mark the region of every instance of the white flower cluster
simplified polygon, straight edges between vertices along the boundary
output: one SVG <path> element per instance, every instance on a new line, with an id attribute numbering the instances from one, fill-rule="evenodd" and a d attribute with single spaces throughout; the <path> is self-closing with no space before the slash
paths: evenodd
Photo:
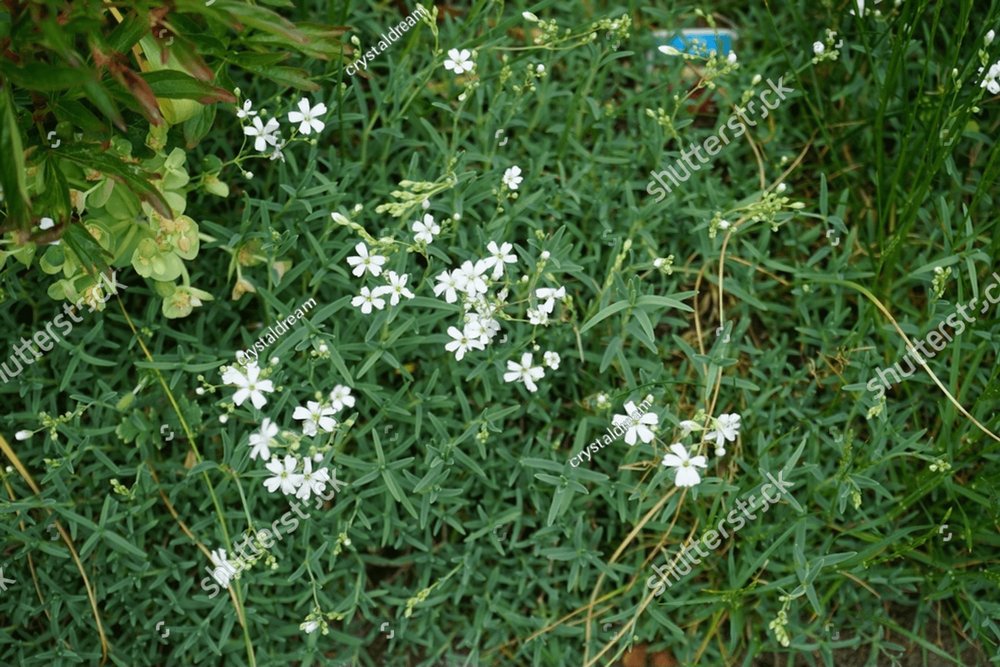
<path id="1" fill-rule="evenodd" d="M 284 160 L 282 150 L 285 145 L 281 138 L 279 118 L 271 117 L 264 123 L 253 106 L 252 100 L 246 99 L 241 107 L 237 107 L 237 117 L 243 120 L 249 120 L 250 124 L 243 127 L 244 134 L 254 139 L 254 149 L 261 154 L 271 148 L 270 160 Z M 298 110 L 289 112 L 286 117 L 289 123 L 298 125 L 298 132 L 303 135 L 308 135 L 313 132 L 320 133 L 325 127 L 325 123 L 319 118 L 328 112 L 324 103 L 312 105 L 308 99 L 301 98 L 297 106 Z"/>
<path id="2" fill-rule="evenodd" d="M 461 321 L 447 328 L 450 339 L 445 345 L 445 351 L 454 353 L 456 360 L 461 361 L 469 351 L 485 349 L 501 331 L 500 320 L 509 318 L 502 313 L 507 303 L 511 278 L 509 268 L 519 262 L 512 243 L 489 240 L 485 257 L 464 260 L 457 267 L 439 272 L 432 287 L 434 296 L 450 304 L 460 303 L 463 310 Z M 381 276 L 389 257 L 375 252 L 385 247 L 388 255 L 396 251 L 393 246 L 400 243 L 391 238 L 376 240 L 360 225 L 349 220 L 342 214 L 334 212 L 330 215 L 340 225 L 350 227 L 376 247 L 371 250 L 362 240 L 355 245 L 355 254 L 346 258 L 354 276 L 362 277 L 367 273 L 375 277 Z M 415 296 L 407 287 L 410 275 L 387 271 L 388 283 L 371 289 L 365 285 L 350 303 L 366 315 L 385 308 L 387 296 L 391 305 L 397 305 L 402 297 L 411 299 Z M 546 325 L 555 310 L 557 300 L 568 297 L 564 286 L 536 288 L 526 315 L 532 325 Z M 504 378 L 506 382 L 523 382 L 530 392 L 537 391 L 536 381 L 544 376 L 544 367 L 534 365 L 531 352 L 524 352 L 519 361 L 509 360 Z M 424 213 L 421 219 L 410 222 L 413 241 L 407 250 L 425 254 L 426 246 L 434 243 L 442 228 L 431 213 Z M 515 191 L 523 180 L 519 166 L 514 166 L 503 172 L 502 187 L 508 191 Z M 544 353 L 544 364 L 554 370 L 558 368 L 560 360 L 558 353 L 549 351 Z M 539 256 L 541 268 L 551 255 L 548 251 L 542 251 Z M 427 198 L 421 202 L 425 211 L 431 207 Z M 522 275 L 521 282 L 526 284 L 530 277 Z M 451 218 L 456 221 L 462 217 L 456 212 Z"/>
<path id="3" fill-rule="evenodd" d="M 680 443 L 675 443 L 670 446 L 672 453 L 666 454 L 661 462 L 663 466 L 677 468 L 675 479 L 675 485 L 679 487 L 691 487 L 700 483 L 701 479 L 697 468 L 707 468 L 707 460 L 705 456 L 690 456 L 685 446 Z M 704 433 L 704 440 L 709 441 L 714 440 L 716 446 L 715 453 L 717 457 L 724 456 L 726 452 L 724 446 L 727 441 L 734 442 L 739 432 L 741 416 L 737 414 L 723 414 L 716 418 L 712 418 L 713 430 Z M 702 428 L 696 421 L 687 420 L 680 422 L 683 437 Z"/>
<path id="4" fill-rule="evenodd" d="M 279 426 L 266 416 L 261 422 L 259 430 L 249 435 L 250 458 L 267 461 L 265 468 L 274 475 L 263 482 L 269 493 L 281 492 L 306 501 L 314 494 L 322 494 L 331 478 L 327 467 L 320 467 L 314 470 L 314 463 L 321 463 L 325 457 L 319 453 L 302 459 L 287 453 L 283 460 L 271 452 L 272 447 L 280 446 L 277 440 Z M 346 407 L 353 407 L 356 402 L 349 387 L 338 385 L 330 392 L 328 401 L 307 401 L 305 406 L 297 406 L 293 413 L 293 419 L 301 421 L 303 436 L 316 436 L 320 430 L 327 433 L 333 432 L 338 423 L 332 416 Z M 254 407 L 259 410 L 267 403 L 266 393 L 274 392 L 273 381 L 260 378 L 261 369 L 254 363 L 247 366 L 245 375 L 235 366 L 226 367 L 221 375 L 224 383 L 238 387 L 233 397 L 234 404 L 240 406 L 249 398 Z"/>
<path id="5" fill-rule="evenodd" d="M 462 327 L 452 326 L 447 329 L 452 340 L 445 345 L 446 350 L 454 353 L 457 360 L 462 360 L 468 351 L 485 349 L 501 330 L 498 317 L 506 303 L 509 291 L 506 287 L 490 295 L 491 282 L 503 279 L 508 264 L 516 264 L 517 259 L 511 243 L 490 241 L 487 246 L 488 256 L 474 261 L 466 260 L 458 268 L 443 272 L 436 277 L 437 283 L 433 288 L 435 295 L 449 303 L 454 303 L 461 299 L 464 310 Z M 532 352 L 524 352 L 519 362 L 508 359 L 504 382 L 523 382 L 530 392 L 537 391 L 536 381 L 544 377 L 544 367 L 534 365 Z M 539 288 L 534 291 L 540 303 L 534 308 L 528 308 L 527 315 L 533 325 L 546 324 L 555 307 L 555 300 L 566 296 L 565 287 Z M 548 351 L 543 354 L 544 364 L 554 370 L 558 368 L 560 360 L 559 353 Z M 548 259 L 548 252 L 542 252 L 542 259 Z"/>
<path id="6" fill-rule="evenodd" d="M 409 279 L 409 274 L 398 274 L 390 269 L 387 273 L 388 283 L 375 287 L 373 291 L 366 286 L 361 287 L 360 294 L 352 299 L 351 305 L 360 309 L 362 313 L 366 315 L 371 314 L 373 309 L 381 310 L 385 308 L 386 302 L 383 296 L 388 296 L 390 305 L 395 306 L 399 304 L 401 296 L 411 300 L 415 296 L 406 286 Z M 387 257 L 376 254 L 370 254 L 365 243 L 359 242 L 355 247 L 356 255 L 348 257 L 346 262 L 353 267 L 352 273 L 355 277 L 362 277 L 366 272 L 376 277 L 382 275 L 382 266 L 387 262 Z"/>

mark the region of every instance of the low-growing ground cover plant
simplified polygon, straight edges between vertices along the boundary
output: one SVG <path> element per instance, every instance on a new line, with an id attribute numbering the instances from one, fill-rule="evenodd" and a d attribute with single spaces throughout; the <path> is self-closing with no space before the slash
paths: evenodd
<path id="1" fill-rule="evenodd" d="M 41 0 L 0 6 L 0 310 L 5 380 L 1 387 L 0 657 L 3 664 L 234 665 L 1000 665 L 1000 441 L 997 313 L 991 309 L 996 250 L 1000 52 L 997 3 L 831 2 L 672 4 L 341 3 L 223 0 L 124 3 Z M 868 386 L 904 357 L 913 363 L 905 381 Z M 46 325 L 86 304 L 92 309 L 57 337 Z M 959 306 L 976 303 L 974 320 L 951 321 Z"/>

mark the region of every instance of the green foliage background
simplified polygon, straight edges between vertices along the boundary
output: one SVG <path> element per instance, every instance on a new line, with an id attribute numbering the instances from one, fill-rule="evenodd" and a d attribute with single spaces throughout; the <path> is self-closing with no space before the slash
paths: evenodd
<path id="1" fill-rule="evenodd" d="M 917 339 L 990 284 L 996 256 L 997 102 L 978 86 L 984 33 L 1000 25 L 996 2 L 882 2 L 880 16 L 851 17 L 846 2 L 717 3 L 717 24 L 738 29 L 739 67 L 693 101 L 672 101 L 692 85 L 684 64 L 655 52 L 654 30 L 704 25 L 696 4 L 546 2 L 531 6 L 482 1 L 438 8 L 437 33 L 423 23 L 378 57 L 365 76 L 346 77 L 338 46 L 356 34 L 365 49 L 413 9 L 401 3 L 192 2 L 123 4 L 120 25 L 100 3 L 74 3 L 77 20 L 59 24 L 63 2 L 7 3 L 0 11 L 3 95 L 0 148 L 5 196 L 0 355 L 60 310 L 25 234 L 62 199 L 49 180 L 28 205 L 11 184 L 62 158 L 44 139 L 70 101 L 85 108 L 98 126 L 61 128 L 67 149 L 96 157 L 118 136 L 142 151 L 153 114 L 95 60 L 94 40 L 114 42 L 125 61 L 158 10 L 185 49 L 202 56 L 218 87 L 283 115 L 304 95 L 329 107 L 319 140 L 291 143 L 282 162 L 248 157 L 233 103 L 218 101 L 197 111 L 202 132 L 171 124 L 162 152 L 181 146 L 187 157 L 186 211 L 203 235 L 197 257 L 184 263 L 193 284 L 215 297 L 186 317 L 166 319 L 157 288 L 67 225 L 63 242 L 96 266 L 116 265 L 129 289 L 0 391 L 0 439 L 6 459 L 0 567 L 17 582 L 0 593 L 0 662 L 21 665 L 101 662 L 100 623 L 111 664 L 591 665 L 666 652 L 681 665 L 1000 665 L 1000 471 L 998 442 L 971 423 L 922 370 L 874 404 L 864 384 L 907 350 L 893 324 Z M 293 407 L 342 383 L 355 389 L 355 416 L 326 443 L 346 491 L 274 549 L 276 569 L 257 566 L 234 586 L 236 596 L 208 599 L 200 588 L 209 549 L 226 548 L 249 524 L 268 525 L 288 510 L 287 500 L 262 489 L 263 468 L 248 460 L 246 439 L 259 426 L 246 406 L 229 414 L 230 387 L 196 394 L 273 322 L 312 297 L 320 305 L 267 353 L 280 357 L 266 414 L 288 428 Z M 461 310 L 431 296 L 433 275 L 484 254 L 489 239 L 517 244 L 517 275 L 568 288 L 552 326 L 534 329 L 524 319 L 527 288 L 513 282 L 508 339 L 457 362 L 443 347 Z M 441 221 L 459 212 L 426 255 L 398 253 L 391 266 L 410 274 L 414 300 L 365 317 L 349 305 L 359 286 L 345 263 L 359 237 L 329 215 L 339 211 L 377 237 L 408 238 L 419 207 L 398 218 L 377 210 L 405 180 L 439 183 L 430 211 Z M 644 191 L 650 173 L 677 159 L 682 147 L 713 135 L 756 73 L 797 89 L 769 118 L 657 205 Z M 998 430 L 997 314 L 991 310 L 928 365 L 959 403 L 988 429 Z M 779 469 L 795 484 L 789 499 L 750 523 L 664 596 L 648 601 L 649 565 L 701 534 Z M 743 415 L 741 438 L 692 491 L 680 493 L 660 461 L 682 420 L 709 409 Z M 567 460 L 606 428 L 623 403 L 653 393 L 661 424 L 658 441 L 630 448 L 620 441 L 577 469 Z M 630 36 L 528 51 L 528 10 L 584 36 L 598 20 L 631 17 Z M 536 344 L 563 357 L 532 394 L 501 379 L 505 364 Z M 67 78 L 35 91 L 14 54 L 50 69 L 93 67 L 91 89 Z M 440 65 L 448 48 L 475 48 L 478 86 L 468 89 Z M 838 60 L 812 63 L 812 45 L 830 27 L 844 40 Z M 323 636 L 298 629 L 316 605 L 341 615 Z M 514 163 L 525 172 L 517 200 L 497 202 L 501 175 Z M 779 180 L 790 188 L 780 212 L 749 220 Z M 790 646 L 782 646 L 767 626 L 782 611 L 785 592 Z M 738 223 L 729 240 L 708 234 L 715 214 Z M 645 109 L 673 112 L 681 146 Z M 124 166 L 120 178 L 139 192 L 155 179 Z M 931 289 L 935 266 L 953 269 L 939 296 Z M 229 299 L 239 276 L 257 291 Z M 516 90 L 538 63 L 547 75 Z M 11 18 L 30 9 L 37 32 Z M 611 411 L 594 407 L 602 391 L 611 397 Z M 652 263 L 673 254 L 670 273 Z M 229 186 L 220 197 L 206 174 Z"/>

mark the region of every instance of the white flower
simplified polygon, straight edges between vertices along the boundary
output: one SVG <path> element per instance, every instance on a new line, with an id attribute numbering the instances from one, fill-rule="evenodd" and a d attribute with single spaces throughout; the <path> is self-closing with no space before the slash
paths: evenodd
<path id="1" fill-rule="evenodd" d="M 819 41 L 814 42 L 812 47 L 815 55 L 822 55 L 825 51 L 825 45 Z"/>
<path id="2" fill-rule="evenodd" d="M 317 426 L 327 432 L 332 432 L 337 423 L 336 420 L 329 416 L 335 414 L 335 410 L 331 407 L 322 405 L 315 401 L 308 401 L 306 406 L 297 406 L 293 413 L 293 419 L 298 420 L 303 420 L 303 433 L 309 436 L 313 436 L 317 434 Z"/>
<path id="3" fill-rule="evenodd" d="M 352 269 L 353 276 L 360 277 L 367 271 L 377 278 L 382 273 L 382 266 L 387 260 L 386 256 L 376 255 L 370 255 L 365 243 L 360 242 L 354 247 L 357 255 L 347 257 L 348 264 L 355 268 Z"/>
<path id="4" fill-rule="evenodd" d="M 430 203 L 429 199 L 426 199 L 422 200 L 421 205 L 424 210 L 428 210 L 429 209 L 431 204 Z"/>
<path id="5" fill-rule="evenodd" d="M 452 71 L 457 75 L 463 74 L 468 71 L 470 72 L 475 68 L 475 64 L 471 59 L 471 52 L 466 49 L 459 50 L 457 49 L 450 49 L 448 52 L 448 58 L 444 62 L 444 66 L 447 70 Z"/>
<path id="6" fill-rule="evenodd" d="M 540 258 L 543 260 L 547 260 L 550 258 L 551 254 L 548 250 L 545 250 L 540 253 Z"/>
<path id="7" fill-rule="evenodd" d="M 215 550 L 210 553 L 210 559 L 214 567 L 212 573 L 213 578 L 223 587 L 228 588 L 230 584 L 231 579 L 236 572 L 236 568 L 228 558 L 226 550 L 221 548 Z"/>
<path id="8" fill-rule="evenodd" d="M 658 424 L 658 415 L 648 412 L 644 414 L 640 413 L 633 401 L 625 404 L 626 415 L 614 415 L 612 422 L 615 426 L 626 429 L 624 437 L 625 442 L 631 446 L 636 444 L 637 438 L 641 439 L 644 444 L 652 441 L 655 433 L 648 427 Z"/>
<path id="9" fill-rule="evenodd" d="M 552 351 L 546 351 L 543 356 L 543 361 L 546 366 L 553 370 L 558 370 L 561 359 L 560 355 L 556 352 Z"/>
<path id="10" fill-rule="evenodd" d="M 670 448 L 674 454 L 666 454 L 662 461 L 662 465 L 677 468 L 675 480 L 675 485 L 679 487 L 689 487 L 697 485 L 701 479 L 696 467 L 705 468 L 707 464 L 704 456 L 689 457 L 688 453 L 684 446 L 679 443 L 673 443 Z"/>
<path id="11" fill-rule="evenodd" d="M 500 330 L 500 325 L 498 321 L 490 315 L 485 315 L 478 313 L 466 313 L 466 332 L 475 334 L 480 342 L 484 345 L 488 344 Z"/>
<path id="12" fill-rule="evenodd" d="M 345 407 L 354 407 L 356 400 L 351 394 L 351 389 L 342 385 L 336 385 L 329 395 L 333 410 L 337 413 Z"/>
<path id="13" fill-rule="evenodd" d="M 990 93 L 994 95 L 1000 94 L 1000 83 L 998 83 L 998 78 L 1000 78 L 1000 61 L 991 65 L 984 79 L 981 83 L 981 87 L 987 88 Z"/>
<path id="14" fill-rule="evenodd" d="M 482 350 L 486 347 L 480 339 L 481 331 L 477 325 L 466 324 L 463 330 L 460 330 L 456 327 L 452 326 L 448 328 L 447 333 L 453 340 L 447 343 L 445 347 L 446 351 L 454 351 L 456 360 L 461 360 L 469 349 L 475 349 Z"/>
<path id="15" fill-rule="evenodd" d="M 436 277 L 437 283 L 433 288 L 435 296 L 440 296 L 443 292 L 445 295 L 445 300 L 449 303 L 454 303 L 457 299 L 457 290 L 464 290 L 464 286 L 460 280 L 457 271 L 451 272 L 444 271 Z"/>
<path id="16" fill-rule="evenodd" d="M 53 219 L 48 217 L 42 217 L 39 222 L 38 227 L 40 230 L 45 231 L 55 226 L 55 223 Z"/>
<path id="17" fill-rule="evenodd" d="M 300 630 L 303 630 L 305 633 L 310 634 L 314 632 L 318 629 L 320 625 L 319 621 L 315 620 L 310 620 L 312 621 L 307 621 L 300 624 Z"/>
<path id="18" fill-rule="evenodd" d="M 480 260 L 476 261 L 475 265 L 470 261 L 466 260 L 456 272 L 456 278 L 464 290 L 470 297 L 474 298 L 481 294 L 485 294 L 488 289 L 487 285 L 483 276 L 489 268 L 487 260 Z"/>
<path id="19" fill-rule="evenodd" d="M 545 325 L 548 321 L 548 315 L 539 309 L 529 308 L 526 313 L 530 324 L 535 325 Z"/>
<path id="20" fill-rule="evenodd" d="M 15 439 L 19 441 L 23 441 L 28 439 L 34 434 L 30 431 L 26 430 L 22 430 L 15 433 Z"/>
<path id="21" fill-rule="evenodd" d="M 351 305 L 360 309 L 363 314 L 367 315 L 371 313 L 373 308 L 380 310 L 384 309 L 385 305 L 384 299 L 380 298 L 379 294 L 371 291 L 366 285 L 360 289 L 360 294 L 352 299 Z"/>
<path id="22" fill-rule="evenodd" d="M 538 310 L 544 314 L 551 315 L 555 306 L 555 299 L 560 298 L 564 298 L 566 293 L 563 286 L 558 288 L 538 288 L 535 293 L 537 298 L 545 301 L 538 305 Z"/>
<path id="23" fill-rule="evenodd" d="M 411 299 L 415 296 L 406 286 L 409 277 L 408 274 L 399 275 L 394 271 L 389 271 L 387 275 L 390 284 L 376 287 L 372 295 L 379 297 L 388 294 L 390 298 L 390 305 L 394 306 L 398 304 L 401 296 Z"/>
<path id="24" fill-rule="evenodd" d="M 715 450 L 715 454 L 716 456 L 721 458 L 722 457 L 726 454 L 726 451 L 724 447 L 717 447 Z"/>
<path id="25" fill-rule="evenodd" d="M 995 37 L 995 31 L 991 29 L 987 33 L 984 38 L 984 46 L 988 46 L 994 41 Z"/>
<path id="26" fill-rule="evenodd" d="M 495 241 L 490 241 L 487 246 L 490 256 L 484 260 L 486 267 L 492 267 L 492 280 L 499 280 L 503 275 L 506 264 L 512 264 L 517 262 L 517 257 L 513 254 L 508 254 L 513 248 L 512 244 L 505 242 L 498 246 Z"/>
<path id="27" fill-rule="evenodd" d="M 522 170 L 516 165 L 505 170 L 502 180 L 503 184 L 507 186 L 508 189 L 516 191 L 523 179 L 520 175 Z"/>
<path id="28" fill-rule="evenodd" d="M 283 149 L 286 145 L 285 142 L 278 142 L 274 147 L 273 151 L 269 157 L 269 160 L 272 161 L 280 159 L 280 161 L 285 162 L 285 158 L 283 153 Z"/>
<path id="29" fill-rule="evenodd" d="M 663 45 L 658 47 L 659 51 L 669 56 L 677 56 L 682 55 L 682 52 L 672 46 L 668 45 Z"/>
<path id="30" fill-rule="evenodd" d="M 532 354 L 527 352 L 522 354 L 520 364 L 510 360 L 507 361 L 508 372 L 504 374 L 503 378 L 505 382 L 515 382 L 520 381 L 524 383 L 527 389 L 531 392 L 537 392 L 537 387 L 535 381 L 544 378 L 544 369 L 539 366 L 533 366 L 532 358 Z"/>
<path id="31" fill-rule="evenodd" d="M 310 108 L 310 102 L 305 98 L 301 98 L 298 104 L 299 111 L 293 111 L 288 113 L 288 120 L 292 123 L 300 123 L 299 128 L 299 132 L 304 135 L 309 135 L 313 129 L 319 134 L 324 128 L 326 124 L 317 118 L 328 112 L 325 104 L 320 103 L 315 106 Z"/>
<path id="32" fill-rule="evenodd" d="M 252 102 L 250 99 L 246 99 L 243 104 L 241 108 L 237 107 L 237 117 L 241 119 L 253 117 L 257 116 L 257 112 L 252 110 Z"/>
<path id="33" fill-rule="evenodd" d="M 721 414 L 715 421 L 715 430 L 705 433 L 704 440 L 715 440 L 716 447 L 724 447 L 726 441 L 734 441 L 740 428 L 740 415 L 736 414 Z"/>
<path id="34" fill-rule="evenodd" d="M 277 142 L 276 132 L 279 128 L 279 122 L 273 117 L 268 120 L 265 126 L 259 117 L 254 117 L 251 126 L 244 126 L 244 133 L 248 136 L 255 137 L 255 150 L 259 152 L 264 152 L 268 146 L 275 146 Z"/>
<path id="35" fill-rule="evenodd" d="M 682 437 L 688 435 L 694 430 L 701 430 L 701 426 L 697 422 L 690 420 L 685 420 L 680 422 L 680 426 L 682 430 Z"/>
<path id="36" fill-rule="evenodd" d="M 303 500 L 308 500 L 311 494 L 322 494 L 329 479 L 329 471 L 325 468 L 321 468 L 313 473 L 312 467 L 313 461 L 307 457 L 304 461 L 304 466 L 301 483 L 296 494 L 296 497 Z"/>
<path id="37" fill-rule="evenodd" d="M 432 243 L 435 235 L 441 233 L 441 228 L 435 221 L 431 214 L 425 214 L 422 221 L 413 221 L 411 228 L 415 232 L 415 240 L 424 242 L 428 244 Z"/>
<path id="38" fill-rule="evenodd" d="M 728 55 L 727 57 L 727 61 L 731 64 L 733 64 L 737 62 L 737 54 L 733 51 L 731 51 Z"/>
<path id="39" fill-rule="evenodd" d="M 252 449 L 250 455 L 250 459 L 255 459 L 259 456 L 265 462 L 271 458 L 270 450 L 270 446 L 274 437 L 278 432 L 278 426 L 268 418 L 264 418 L 259 431 L 250 435 L 249 440 Z"/>
<path id="40" fill-rule="evenodd" d="M 534 13 L 527 11 L 522 12 L 522 17 L 526 20 L 532 22 L 538 22 L 538 18 Z"/>
<path id="41" fill-rule="evenodd" d="M 297 466 L 297 460 L 294 456 L 286 455 L 283 462 L 276 457 L 271 459 L 265 466 L 274 476 L 265 480 L 264 484 L 269 492 L 274 493 L 280 487 L 283 494 L 287 495 L 291 495 L 295 493 L 297 488 L 302 482 L 302 475 L 294 472 Z"/>
<path id="42" fill-rule="evenodd" d="M 274 392 L 272 380 L 258 380 L 261 371 L 255 362 L 246 367 L 246 376 L 231 366 L 223 376 L 227 384 L 233 384 L 239 387 L 238 391 L 233 395 L 233 401 L 238 406 L 242 405 L 248 397 L 256 409 L 261 409 L 267 402 L 263 392 Z"/>

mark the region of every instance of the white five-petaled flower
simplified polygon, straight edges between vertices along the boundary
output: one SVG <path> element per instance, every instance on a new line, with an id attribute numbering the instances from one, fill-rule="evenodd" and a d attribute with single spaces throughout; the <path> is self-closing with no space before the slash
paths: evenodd
<path id="1" fill-rule="evenodd" d="M 456 360 L 462 360 L 466 352 L 471 349 L 476 349 L 481 350 L 485 349 L 484 343 L 480 340 L 481 330 L 477 324 L 466 324 L 462 331 L 453 326 L 448 328 L 447 333 L 453 339 L 445 345 L 445 350 L 454 352 Z"/>
<path id="2" fill-rule="evenodd" d="M 246 118 L 251 118 L 257 116 L 257 112 L 252 109 L 252 102 L 250 99 L 246 99 L 243 104 L 241 108 L 237 107 L 237 117 L 241 119 Z"/>
<path id="3" fill-rule="evenodd" d="M 214 566 L 212 573 L 213 578 L 223 587 L 228 588 L 230 584 L 231 579 L 236 572 L 236 568 L 228 558 L 226 550 L 221 548 L 212 551 L 209 558 Z"/>
<path id="4" fill-rule="evenodd" d="M 1000 82 L 997 81 L 1000 79 L 1000 61 L 991 65 L 986 75 L 981 83 L 981 87 L 986 88 L 991 94 L 995 95 L 1000 94 Z M 983 70 L 980 67 L 980 72 Z"/>
<path id="5" fill-rule="evenodd" d="M 367 286 L 361 288 L 359 295 L 354 297 L 351 302 L 352 306 L 360 308 L 361 312 L 366 315 L 371 313 L 373 308 L 380 310 L 384 309 L 385 305 L 385 301 L 376 293 L 372 292 Z"/>
<path id="6" fill-rule="evenodd" d="M 506 264 L 511 264 L 516 263 L 517 257 L 513 254 L 509 254 L 513 247 L 511 243 L 505 242 L 498 246 L 495 241 L 490 241 L 487 246 L 490 256 L 482 261 L 486 262 L 486 266 L 492 266 L 492 280 L 499 280 L 503 275 Z"/>
<path id="7" fill-rule="evenodd" d="M 308 401 L 306 406 L 297 406 L 293 413 L 293 419 L 298 420 L 303 420 L 303 433 L 308 436 L 313 436 L 317 434 L 317 427 L 322 429 L 327 432 L 332 432 L 337 423 L 330 415 L 335 414 L 335 410 L 331 407 L 322 405 L 315 401 Z"/>
<path id="8" fill-rule="evenodd" d="M 304 464 L 301 483 L 296 494 L 296 497 L 303 500 L 308 500 L 313 493 L 319 495 L 324 491 L 326 483 L 329 479 L 329 471 L 325 468 L 320 468 L 313 473 L 312 467 L 313 461 L 306 457 Z"/>
<path id="9" fill-rule="evenodd" d="M 531 325 L 545 325 L 548 321 L 548 314 L 536 308 L 527 308 L 526 314 Z"/>
<path id="10" fill-rule="evenodd" d="M 298 487 L 302 482 L 302 475 L 294 472 L 297 466 L 297 458 L 291 455 L 286 455 L 283 461 L 276 457 L 271 459 L 265 466 L 274 476 L 265 480 L 264 484 L 268 491 L 273 493 L 280 487 L 282 494 L 291 495 L 295 493 Z"/>
<path id="11" fill-rule="evenodd" d="M 310 108 L 310 102 L 305 98 L 301 98 L 298 104 L 298 111 L 293 111 L 288 113 L 288 121 L 294 124 L 299 123 L 299 132 L 304 135 L 308 135 L 314 130 L 318 133 L 324 129 L 325 123 L 317 118 L 321 116 L 327 112 L 326 104 L 320 103 Z"/>
<path id="12" fill-rule="evenodd" d="M 735 441 L 740 428 L 740 415 L 735 414 L 721 414 L 715 421 L 715 430 L 705 433 L 704 440 L 714 440 L 717 448 L 723 448 L 726 441 Z"/>
<path id="13" fill-rule="evenodd" d="M 249 440 L 251 447 L 250 459 L 255 459 L 259 457 L 265 462 L 271 458 L 270 450 L 270 446 L 274 437 L 278 432 L 278 426 L 268 418 L 264 418 L 261 424 L 259 431 L 250 435 Z"/>
<path id="14" fill-rule="evenodd" d="M 693 487 L 702 481 L 696 467 L 706 468 L 707 464 L 704 456 L 690 457 L 685 447 L 679 443 L 675 443 L 670 446 L 672 453 L 665 454 L 661 465 L 677 468 L 675 479 L 675 485 L 679 487 Z"/>
<path id="15" fill-rule="evenodd" d="M 437 283 L 433 288 L 435 296 L 439 296 L 444 293 L 446 302 L 453 303 L 458 300 L 457 291 L 465 289 L 457 274 L 458 270 L 452 272 L 444 271 L 436 277 Z"/>
<path id="16" fill-rule="evenodd" d="M 541 301 L 538 306 L 539 311 L 551 316 L 555 306 L 555 299 L 560 298 L 564 298 L 566 293 L 565 288 L 561 286 L 558 288 L 538 288 L 535 293 L 537 298 Z"/>
<path id="17" fill-rule="evenodd" d="M 537 387 L 535 381 L 544 378 L 544 369 L 540 366 L 533 366 L 532 354 L 526 352 L 522 354 L 520 364 L 511 360 L 507 361 L 508 372 L 504 374 L 503 378 L 505 382 L 515 382 L 520 381 L 524 383 L 527 389 L 531 392 L 537 392 Z"/>
<path id="18" fill-rule="evenodd" d="M 435 221 L 431 214 L 425 214 L 422 221 L 414 221 L 411 228 L 415 233 L 415 240 L 424 242 L 428 244 L 432 243 L 435 235 L 441 233 L 441 228 Z"/>
<path id="19" fill-rule="evenodd" d="M 517 190 L 524 177 L 520 177 L 521 171 L 520 167 L 515 165 L 505 170 L 502 180 L 503 184 L 507 186 L 508 189 L 513 190 Z"/>
<path id="20" fill-rule="evenodd" d="M 274 392 L 272 380 L 259 380 L 260 369 L 255 362 L 246 367 L 246 375 L 233 367 L 229 368 L 222 377 L 227 384 L 233 384 L 239 387 L 238 391 L 233 395 L 233 401 L 238 406 L 242 405 L 249 397 L 255 409 L 261 409 L 267 402 L 263 392 Z"/>
<path id="21" fill-rule="evenodd" d="M 546 351 L 543 355 L 543 363 L 551 369 L 558 370 L 561 359 L 560 355 L 556 352 L 552 351 Z"/>
<path id="22" fill-rule="evenodd" d="M 279 122 L 273 117 L 269 119 L 265 125 L 259 117 L 254 117 L 250 126 L 244 126 L 244 133 L 248 136 L 254 137 L 254 146 L 256 151 L 260 152 L 264 152 L 268 146 L 275 146 L 278 140 L 276 133 L 279 128 Z"/>
<path id="23" fill-rule="evenodd" d="M 331 402 L 331 406 L 337 413 L 345 407 L 354 407 L 356 399 L 351 394 L 351 389 L 342 385 L 336 385 L 330 393 L 329 397 Z"/>
<path id="24" fill-rule="evenodd" d="M 472 54 L 469 50 L 465 49 L 460 50 L 451 48 L 448 52 L 448 58 L 444 62 L 444 66 L 447 70 L 452 71 L 457 75 L 472 71 L 475 67 L 475 63 L 471 60 Z"/>
<path id="25" fill-rule="evenodd" d="M 355 247 L 356 256 L 351 256 L 347 257 L 347 263 L 353 267 L 352 272 L 354 276 L 361 277 L 367 271 L 377 278 L 382 273 L 382 265 L 388 260 L 385 256 L 369 254 L 367 247 L 364 242 L 359 242 Z"/>
<path id="26" fill-rule="evenodd" d="M 390 270 L 387 275 L 389 282 L 387 285 L 380 286 L 375 289 L 373 293 L 376 297 L 389 295 L 390 305 L 397 306 L 402 296 L 411 299 L 415 296 L 406 286 L 409 277 L 408 274 L 399 275 L 394 271 Z"/>
<path id="27" fill-rule="evenodd" d="M 634 402 L 625 403 L 626 415 L 615 415 L 611 422 L 617 427 L 625 429 L 624 441 L 631 446 L 636 444 L 637 438 L 648 444 L 655 436 L 650 426 L 658 425 L 658 417 L 655 413 L 647 412 L 643 414 L 637 408 Z"/>
<path id="28" fill-rule="evenodd" d="M 488 287 L 485 281 L 484 276 L 489 267 L 487 260 L 479 259 L 475 264 L 467 260 L 463 262 L 460 268 L 456 270 L 456 278 L 462 286 L 462 288 L 470 297 L 474 298 L 487 292 Z"/>

